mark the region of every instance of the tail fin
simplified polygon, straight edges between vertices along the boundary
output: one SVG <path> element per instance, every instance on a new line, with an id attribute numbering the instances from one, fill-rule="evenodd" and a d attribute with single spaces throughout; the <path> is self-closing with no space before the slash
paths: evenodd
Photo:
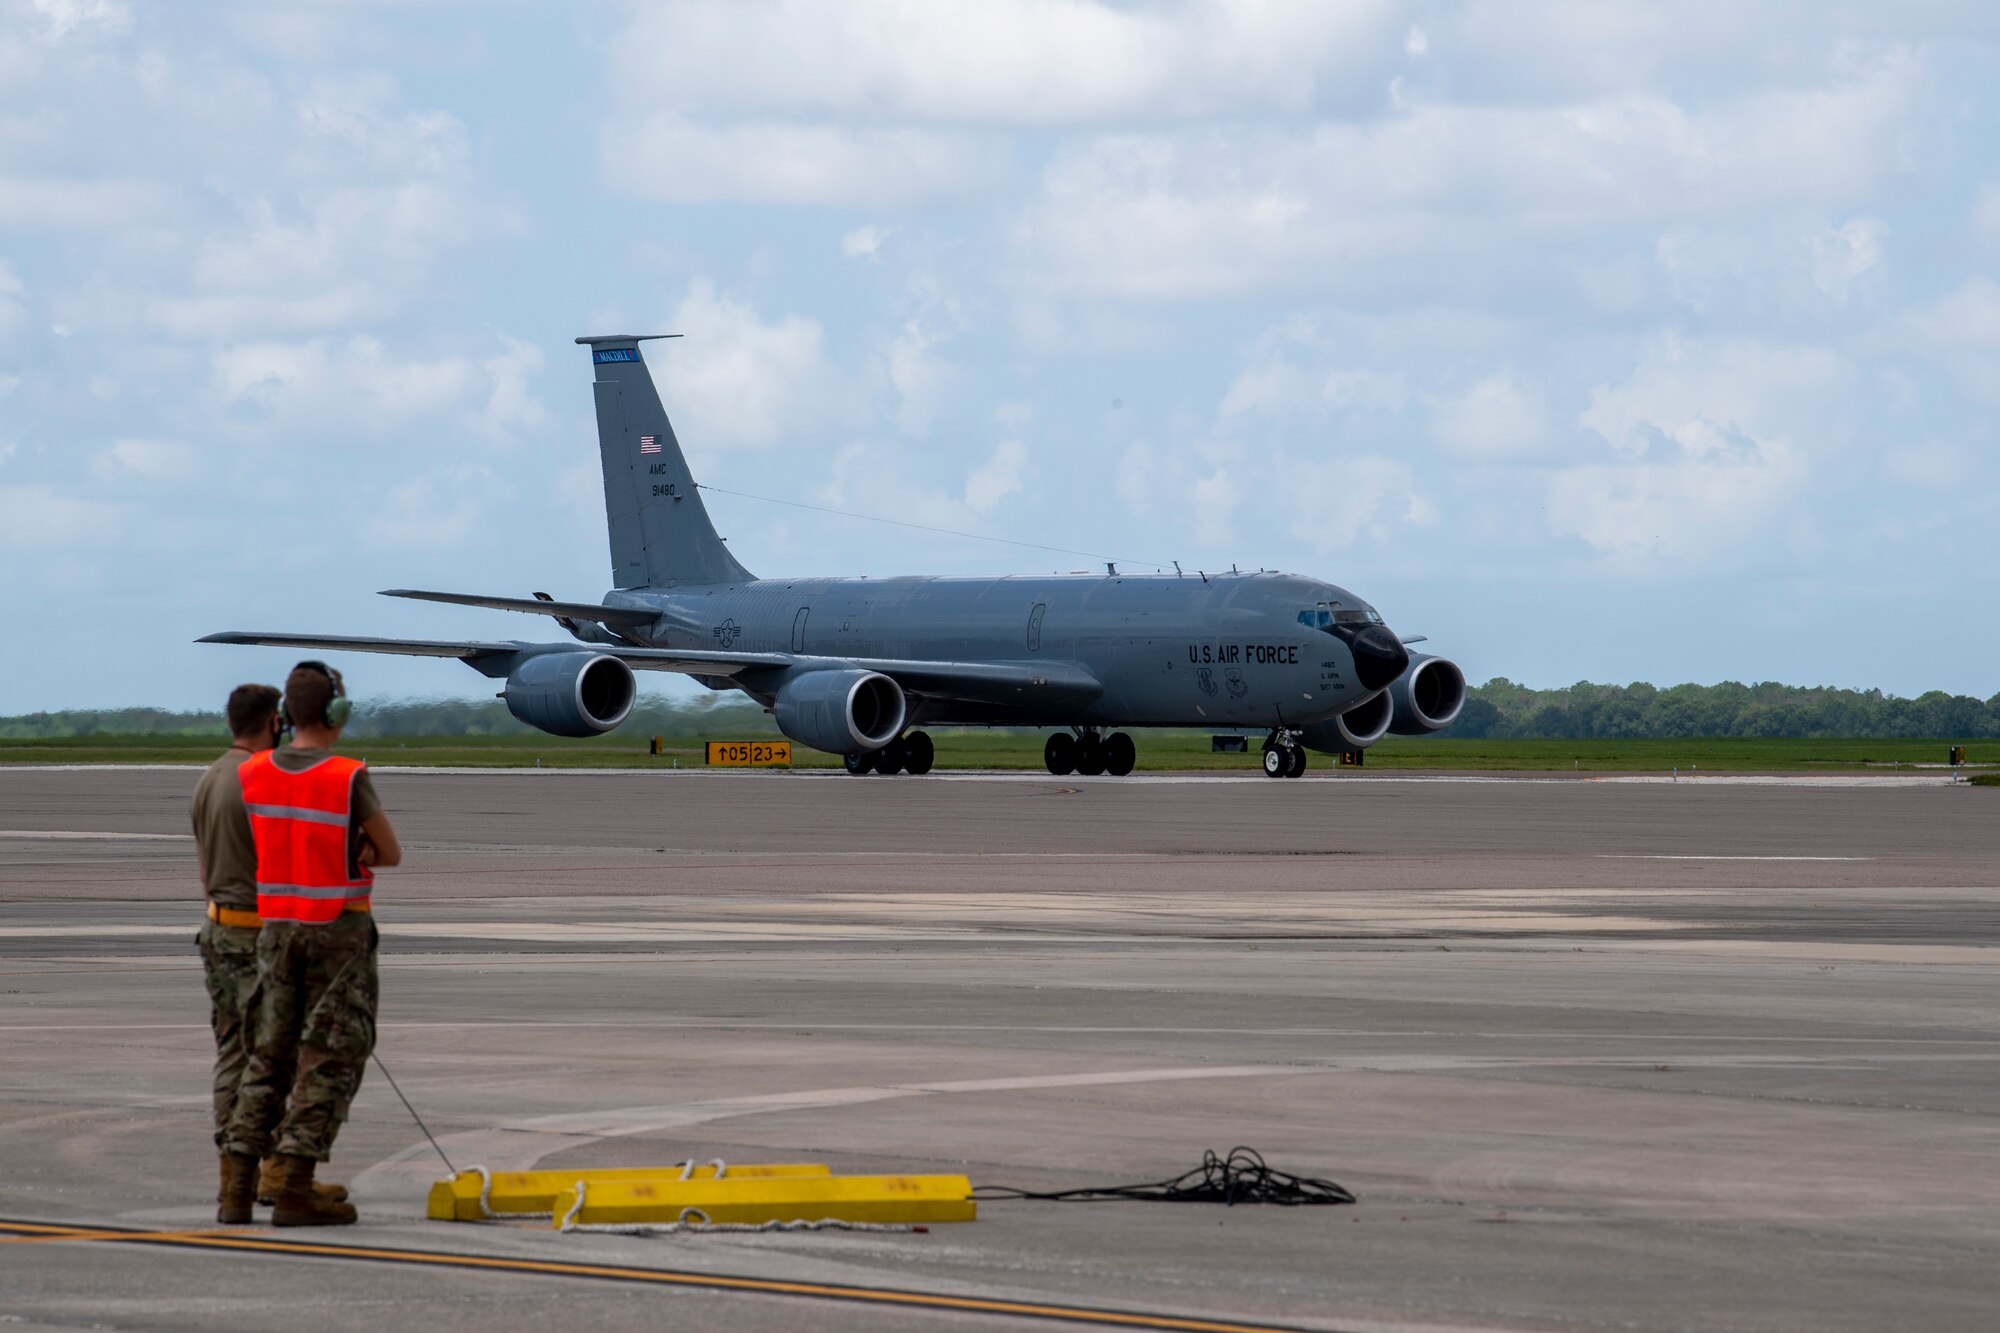
<path id="1" fill-rule="evenodd" d="M 709 518 L 637 344 L 651 336 L 617 335 L 577 338 L 577 342 L 591 347 L 595 373 L 594 393 L 615 588 L 748 582 L 753 577 L 731 555 Z"/>

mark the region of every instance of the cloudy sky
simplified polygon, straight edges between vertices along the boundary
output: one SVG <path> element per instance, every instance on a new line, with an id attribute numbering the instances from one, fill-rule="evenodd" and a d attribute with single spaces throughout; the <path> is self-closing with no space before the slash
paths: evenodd
<path id="1" fill-rule="evenodd" d="M 586 364 L 576 333 L 681 331 L 651 356 L 699 478 L 731 490 L 1142 561 L 1290 569 L 1345 583 L 1484 680 L 1774 680 L 1990 695 L 2000 688 L 2000 63 L 1990 2 L 1600 5 L 1589 0 L 1284 0 L 1146 5 L 1054 0 L 529 4 L 0 0 L 0 713 L 125 704 L 212 706 L 237 679 L 281 673 L 291 655 L 189 643 L 222 627 L 507 638 L 538 622 L 375 597 L 392 585 L 595 599 L 609 582 Z M 757 573 L 991 573 L 1081 567 L 1087 559 L 911 531 L 724 495 L 709 501 L 736 554 Z M 478 695 L 493 687 L 454 663 L 355 659 L 357 693 Z"/>

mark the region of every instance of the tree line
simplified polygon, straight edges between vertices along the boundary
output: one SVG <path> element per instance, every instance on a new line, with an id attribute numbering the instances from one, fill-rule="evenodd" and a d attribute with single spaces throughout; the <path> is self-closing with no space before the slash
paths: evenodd
<path id="1" fill-rule="evenodd" d="M 1978 739 L 2000 737 L 2000 693 L 1986 700 L 1934 691 L 1907 699 L 1879 691 L 1790 686 L 1776 683 L 1656 686 L 1646 683 L 1603 685 L 1584 682 L 1562 689 L 1536 690 L 1499 677 L 1471 691 L 1458 720 L 1443 734 L 1465 738 L 1543 739 L 1733 737 L 1832 739 Z"/>
<path id="2" fill-rule="evenodd" d="M 1473 739 L 1626 739 L 1739 736 L 1826 739 L 1984 739 L 2000 737 L 2000 693 L 1986 700 L 1934 691 L 1910 699 L 1867 690 L 1725 682 L 1715 685 L 1603 685 L 1584 682 L 1562 689 L 1537 690 L 1500 677 L 1470 691 L 1460 718 L 1442 735 Z M 349 731 L 352 738 L 536 735 L 496 700 L 422 699 L 359 704 Z M 0 739 L 112 736 L 224 735 L 221 713 L 130 708 L 52 712 L 0 717 Z M 635 735 L 692 736 L 771 733 L 776 729 L 764 710 L 737 695 L 717 695 L 693 700 L 641 700 L 621 730 Z"/>

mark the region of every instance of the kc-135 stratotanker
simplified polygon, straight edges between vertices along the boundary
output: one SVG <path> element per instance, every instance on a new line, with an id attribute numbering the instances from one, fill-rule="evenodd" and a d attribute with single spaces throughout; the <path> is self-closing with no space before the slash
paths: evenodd
<path id="1" fill-rule="evenodd" d="M 1273 778 L 1303 774 L 1306 749 L 1359 752 L 1388 733 L 1423 734 L 1448 726 L 1464 703 L 1464 675 L 1450 660 L 1411 652 L 1371 605 L 1341 587 L 1313 579 L 1271 572 L 1038 576 L 759 579 L 749 574 L 715 532 L 639 347 L 655 335 L 579 337 L 591 354 L 614 586 L 599 604 L 408 590 L 386 595 L 551 616 L 572 642 L 422 640 L 228 631 L 200 641 L 457 658 L 505 686 L 501 693 L 514 717 L 551 734 L 584 738 L 617 728 L 636 701 L 635 669 L 686 673 L 713 689 L 737 688 L 763 705 L 793 742 L 844 756 L 850 773 L 929 772 L 935 752 L 923 725 L 1053 728 L 1044 756 L 1051 773 L 1128 774 L 1136 755 L 1127 727 L 1266 729 L 1263 770 Z"/>

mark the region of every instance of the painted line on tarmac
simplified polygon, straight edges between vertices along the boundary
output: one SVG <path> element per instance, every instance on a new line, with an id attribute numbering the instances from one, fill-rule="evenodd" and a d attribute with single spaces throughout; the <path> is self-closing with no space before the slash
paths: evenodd
<path id="1" fill-rule="evenodd" d="M 1343 774 L 1321 771 L 1308 775 L 1309 781 L 1366 784 L 1527 785 L 1570 785 L 1590 782 L 1649 785 L 1742 786 L 1836 789 L 1953 786 L 1962 785 L 1955 776 L 1928 773 L 1899 775 L 1781 774 L 1733 774 L 1679 775 L 1644 773 L 1539 776 L 1448 773 L 1440 774 Z M 371 772 L 403 776 L 648 777 L 664 779 L 853 781 L 855 777 L 838 768 L 773 770 L 726 769 L 467 767 L 370 765 Z M 1124 777 L 1068 775 L 1058 778 L 1043 772 L 1007 770 L 935 770 L 918 781 L 1049 784 L 1054 782 L 1092 786 L 1241 784 L 1262 777 L 1260 769 L 1222 771 L 1139 773 Z M 199 764 L 73 764 L 65 765 L 0 765 L 0 773 L 147 772 L 195 772 Z M 1300 790 L 1296 782 L 1275 789 Z M 879 784 L 881 775 L 867 775 Z"/>
<path id="2" fill-rule="evenodd" d="M 95 831 L 19 830 L 0 829 L 0 840 L 116 841 L 151 841 L 190 842 L 195 839 L 193 834 Z"/>
<path id="3" fill-rule="evenodd" d="M 1625 859 L 1671 861 L 1772 862 L 1872 862 L 1878 858 L 1861 856 L 1766 855 L 1682 854 L 1599 854 L 1597 859 Z"/>
<path id="4" fill-rule="evenodd" d="M 12 1233 L 11 1239 L 121 1244 L 340 1260 L 436 1269 L 455 1269 L 628 1283 L 709 1291 L 846 1302 L 870 1306 L 1002 1316 L 1090 1326 L 1172 1330 L 1182 1333 L 1306 1333 L 1298 1327 L 1029 1301 L 954 1295 L 897 1288 L 761 1278 L 630 1266 L 477 1255 L 442 1251 L 290 1241 L 254 1233 L 183 1232 L 71 1227 L 0 1218 L 0 1233 Z"/>

